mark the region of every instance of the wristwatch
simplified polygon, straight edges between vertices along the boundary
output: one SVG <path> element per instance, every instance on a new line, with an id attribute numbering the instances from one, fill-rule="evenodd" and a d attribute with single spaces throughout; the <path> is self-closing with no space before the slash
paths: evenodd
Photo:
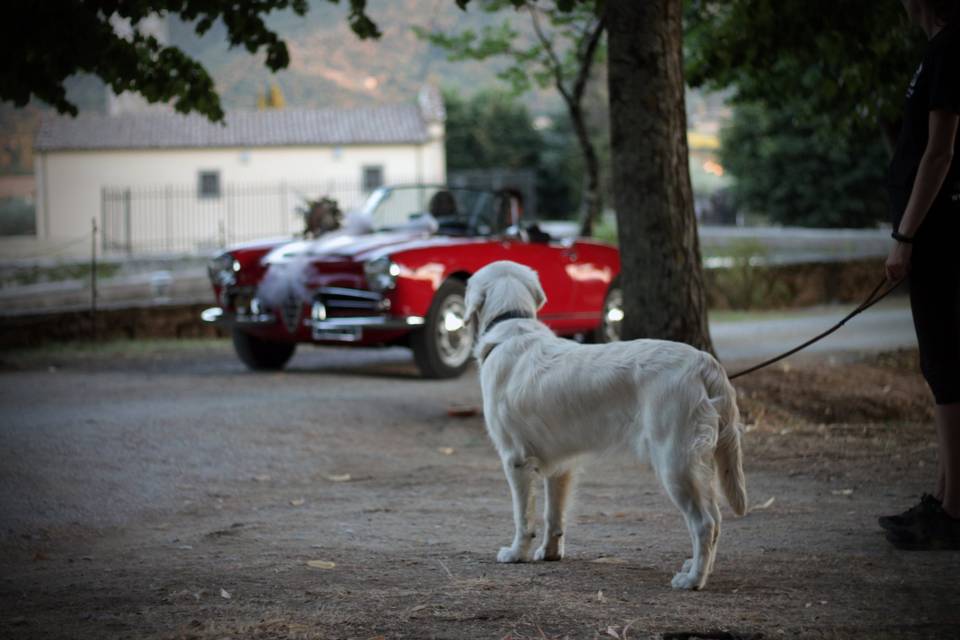
<path id="1" fill-rule="evenodd" d="M 904 235 L 895 230 L 891 233 L 891 237 L 897 241 L 903 243 L 907 244 L 911 244 L 915 241 L 913 237 Z"/>

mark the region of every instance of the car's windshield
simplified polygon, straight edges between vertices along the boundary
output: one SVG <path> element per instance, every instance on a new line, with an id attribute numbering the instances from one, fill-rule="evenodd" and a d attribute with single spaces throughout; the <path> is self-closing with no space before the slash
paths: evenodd
<path id="1" fill-rule="evenodd" d="M 373 193 L 364 206 L 364 212 L 368 215 L 375 230 L 393 230 L 414 225 L 427 214 L 435 219 L 439 228 L 437 233 L 452 235 L 489 235 L 499 231 L 500 222 L 496 214 L 498 197 L 488 191 L 430 186 L 406 186 L 402 187 L 384 187 Z"/>

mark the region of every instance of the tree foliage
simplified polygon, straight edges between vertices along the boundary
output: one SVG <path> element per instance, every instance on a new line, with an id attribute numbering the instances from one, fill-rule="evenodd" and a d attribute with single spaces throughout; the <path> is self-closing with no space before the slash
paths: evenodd
<path id="1" fill-rule="evenodd" d="M 536 168 L 536 184 L 538 211 L 550 217 L 563 217 L 574 212 L 580 195 L 583 170 L 574 133 L 565 118 L 554 119 L 554 125 L 540 132 L 533 127 L 531 115 L 526 108 L 513 94 L 495 91 L 483 91 L 465 100 L 454 92 L 445 92 L 444 98 L 447 112 L 446 133 L 446 151 L 447 165 L 450 170 L 491 169 L 523 169 Z"/>
<path id="2" fill-rule="evenodd" d="M 686 75 L 690 85 L 717 88 L 732 87 L 735 119 L 723 140 L 723 164 L 737 180 L 734 190 L 738 205 L 768 215 L 773 222 L 811 226 L 868 226 L 887 216 L 882 179 L 886 162 L 881 141 L 885 140 L 889 151 L 896 136 L 904 89 L 921 56 L 924 40 L 919 30 L 911 26 L 900 3 L 860 0 L 688 0 L 685 12 Z"/>
<path id="3" fill-rule="evenodd" d="M 172 102 L 175 109 L 182 112 L 196 111 L 215 121 L 222 120 L 224 114 L 212 79 L 202 65 L 178 48 L 164 44 L 139 28 L 145 19 L 156 14 L 176 17 L 192 24 L 197 34 L 203 35 L 219 20 L 226 26 L 230 47 L 242 47 L 252 54 L 264 51 L 266 67 L 276 71 L 290 64 L 286 44 L 266 24 L 264 17 L 275 11 L 289 10 L 303 16 L 308 8 L 307 0 L 258 0 L 254 2 L 231 2 L 215 0 L 11 0 L 4 5 L 4 19 L 0 28 L 0 39 L 3 43 L 3 65 L 0 69 L 0 98 L 22 107 L 33 97 L 49 103 L 62 113 L 77 114 L 77 107 L 68 98 L 63 83 L 76 73 L 88 73 L 99 77 L 117 94 L 127 91 L 138 93 L 150 102 Z M 349 0 L 350 11 L 348 17 L 352 29 L 360 38 L 376 38 L 381 34 L 365 12 L 366 0 Z M 129 34 L 123 36 L 117 22 L 129 24 Z"/>
<path id="4" fill-rule="evenodd" d="M 446 135 L 446 147 L 447 165 L 449 169 L 499 168 L 520 169 L 533 167 L 538 163 L 543 145 L 543 140 L 539 132 L 533 128 L 530 115 L 525 106 L 518 102 L 509 94 L 493 91 L 483 91 L 468 99 L 464 99 L 451 92 L 445 92 L 444 99 L 447 112 Z"/>
<path id="5" fill-rule="evenodd" d="M 576 92 L 584 90 L 576 84 L 586 84 L 591 64 L 603 58 L 603 48 L 600 39 L 602 32 L 598 2 L 585 0 L 579 3 L 541 2 L 534 0 L 479 0 L 475 3 L 486 13 L 495 14 L 510 8 L 528 15 L 535 30 L 539 29 L 543 37 L 526 38 L 516 27 L 517 19 L 512 16 L 506 18 L 498 25 L 484 27 L 479 33 L 472 29 L 452 34 L 415 28 L 417 34 L 434 45 L 446 51 L 450 60 L 486 60 L 497 56 L 508 64 L 497 75 L 519 95 L 535 87 L 546 88 L 555 87 L 565 100 L 574 100 Z M 468 3 L 458 0 L 457 4 L 465 7 Z"/>
<path id="6" fill-rule="evenodd" d="M 767 215 L 771 222 L 786 225 L 821 227 L 867 227 L 887 218 L 886 194 L 883 185 L 886 162 L 886 152 L 880 137 L 861 130 L 853 130 L 843 137 L 828 139 L 818 133 L 826 125 L 823 116 L 802 121 L 793 114 L 797 111 L 788 104 L 776 108 L 744 103 L 736 108 L 732 124 L 722 133 L 721 162 L 735 179 L 732 189 L 739 208 Z"/>
<path id="7" fill-rule="evenodd" d="M 551 125 L 540 132 L 543 139 L 543 145 L 538 165 L 537 180 L 538 207 L 542 217 L 572 219 L 583 213 L 580 206 L 583 199 L 585 167 L 582 153 L 570 120 L 561 114 L 552 119 Z M 609 136 L 602 137 L 594 137 L 594 143 L 599 149 L 598 155 L 605 169 L 609 170 Z M 604 200 L 609 196 L 605 189 L 603 193 Z"/>
<path id="8" fill-rule="evenodd" d="M 535 87 L 556 89 L 564 103 L 583 158 L 584 180 L 584 210 L 581 233 L 589 236 L 594 221 L 602 211 L 602 193 L 600 177 L 600 162 L 587 121 L 584 105 L 584 97 L 595 62 L 603 58 L 603 34 L 605 27 L 604 0 L 559 1 L 515 0 L 478 0 L 481 10 L 492 14 L 511 9 L 525 13 L 529 18 L 534 37 L 524 38 L 515 26 L 516 20 L 505 19 L 497 26 L 487 26 L 478 34 L 474 29 L 452 34 L 418 29 L 418 34 L 446 52 L 450 60 L 484 60 L 495 57 L 505 60 L 508 65 L 497 74 L 517 95 Z M 466 7 L 468 0 L 457 0 L 460 7 Z"/>
<path id="9" fill-rule="evenodd" d="M 789 104 L 799 120 L 812 120 L 829 113 L 832 131 L 844 135 L 846 131 L 872 128 L 892 137 L 902 101 L 903 90 L 919 59 L 923 41 L 918 31 L 910 26 L 900 3 L 861 0 L 688 0 L 685 12 L 685 35 L 686 79 L 691 86 L 704 85 L 711 88 L 735 87 L 735 102 L 759 102 L 774 107 Z"/>

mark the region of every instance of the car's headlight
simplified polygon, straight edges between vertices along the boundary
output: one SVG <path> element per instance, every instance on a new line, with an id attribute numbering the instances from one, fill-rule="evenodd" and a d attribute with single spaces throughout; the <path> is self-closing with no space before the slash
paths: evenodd
<path id="1" fill-rule="evenodd" d="M 371 260 L 364 264 L 364 271 L 367 282 L 371 290 L 381 292 L 393 289 L 395 286 L 397 277 L 400 273 L 400 267 L 387 256 L 382 257 Z"/>
<path id="2" fill-rule="evenodd" d="M 224 286 L 231 285 L 236 282 L 236 273 L 240 271 L 241 265 L 230 253 L 224 253 L 212 259 L 208 264 L 208 271 L 210 279 L 215 283 Z"/>

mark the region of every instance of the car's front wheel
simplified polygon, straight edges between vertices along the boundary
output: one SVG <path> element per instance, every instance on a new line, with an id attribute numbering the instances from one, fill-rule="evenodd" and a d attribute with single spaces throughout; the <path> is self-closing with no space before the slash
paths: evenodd
<path id="1" fill-rule="evenodd" d="M 444 283 L 437 291 L 422 327 L 412 334 L 411 343 L 415 361 L 422 375 L 428 378 L 450 378 L 460 376 L 469 364 L 473 343 L 473 331 L 466 326 L 465 305 L 465 285 L 461 280 L 451 279 Z"/>
<path id="2" fill-rule="evenodd" d="M 256 370 L 279 370 L 283 368 L 293 355 L 297 343 L 278 342 L 265 340 L 238 330 L 234 329 L 232 333 L 233 343 L 236 352 L 241 361 L 251 369 Z"/>
<path id="3" fill-rule="evenodd" d="M 611 283 L 605 298 L 600 325 L 594 330 L 593 341 L 599 343 L 615 342 L 621 340 L 621 326 L 624 315 L 623 310 L 623 295 L 618 276 Z"/>

